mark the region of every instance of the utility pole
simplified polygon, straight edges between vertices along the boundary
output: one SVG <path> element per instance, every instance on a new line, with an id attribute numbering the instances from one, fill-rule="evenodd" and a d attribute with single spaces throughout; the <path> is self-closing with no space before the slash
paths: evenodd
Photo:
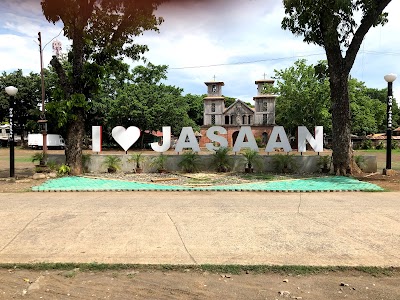
<path id="1" fill-rule="evenodd" d="M 38 36 L 40 55 L 40 59 L 41 81 L 41 91 L 42 101 L 40 119 L 38 122 L 42 133 L 43 139 L 43 160 L 44 161 L 40 162 L 42 166 L 46 164 L 47 156 L 47 121 L 45 117 L 45 87 L 44 83 L 43 56 L 42 45 L 41 32 L 38 32 Z"/>

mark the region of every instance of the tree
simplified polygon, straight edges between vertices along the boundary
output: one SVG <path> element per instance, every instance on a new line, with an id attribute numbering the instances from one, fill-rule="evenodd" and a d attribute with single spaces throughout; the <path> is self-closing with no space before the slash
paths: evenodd
<path id="1" fill-rule="evenodd" d="M 351 133 L 358 135 L 363 135 L 377 133 L 382 126 L 386 127 L 385 123 L 386 115 L 386 105 L 378 100 L 377 99 L 373 99 L 369 96 L 368 89 L 363 82 L 359 81 L 352 77 L 349 81 L 349 95 L 352 121 L 351 126 Z"/>
<path id="2" fill-rule="evenodd" d="M 316 66 L 306 64 L 306 60 L 302 59 L 295 62 L 294 66 L 281 70 L 275 70 L 275 75 L 278 79 L 276 88 L 271 88 L 268 84 L 266 88 L 271 92 L 278 95 L 276 103 L 276 120 L 277 124 L 284 126 L 287 132 L 294 136 L 297 130 L 297 126 L 301 125 L 310 128 L 317 126 L 324 126 L 325 132 L 330 132 L 331 128 L 331 118 L 329 100 L 329 84 L 328 79 L 322 77 L 316 74 Z M 319 65 L 324 65 L 322 61 Z"/>
<path id="3" fill-rule="evenodd" d="M 67 137 L 66 160 L 70 166 L 72 174 L 82 174 L 82 142 L 84 137 L 85 119 L 89 107 L 90 99 L 98 92 L 104 73 L 105 66 L 113 66 L 127 57 L 137 61 L 148 48 L 144 45 L 138 45 L 134 43 L 134 37 L 141 34 L 147 30 L 156 30 L 163 20 L 154 16 L 154 11 L 163 0 L 143 0 L 139 1 L 123 0 L 42 0 L 41 4 L 44 15 L 49 22 L 62 22 L 65 36 L 72 41 L 72 48 L 67 60 L 71 63 L 71 69 L 66 69 L 54 55 L 51 64 L 58 76 L 67 110 Z"/>
<path id="4" fill-rule="evenodd" d="M 332 106 L 332 137 L 334 141 L 333 146 L 333 159 L 334 173 L 342 175 L 352 173 L 355 169 L 351 146 L 351 122 L 350 105 L 348 89 L 348 78 L 358 52 L 365 36 L 371 27 L 385 24 L 387 20 L 387 13 L 382 13 L 391 0 L 317 0 L 313 1 L 293 0 L 284 0 L 285 11 L 287 15 L 282 22 L 282 28 L 290 30 L 293 34 L 302 36 L 305 42 L 318 45 L 324 48 L 327 56 Z M 360 12 L 361 18 L 359 23 L 355 20 Z"/>
<path id="5" fill-rule="evenodd" d="M 107 125 L 110 129 L 117 125 L 132 126 L 136 126 L 142 131 L 148 130 L 150 131 L 161 130 L 163 126 L 171 125 L 172 133 L 178 135 L 184 126 L 196 126 L 193 120 L 191 120 L 188 114 L 190 107 L 186 97 L 181 96 L 183 89 L 163 84 L 159 82 L 162 79 L 166 78 L 166 66 L 157 66 L 149 64 L 146 66 L 138 66 L 132 71 L 133 76 L 131 81 L 125 83 L 116 91 L 115 95 L 109 97 L 108 100 L 111 108 Z M 147 76 L 150 72 L 154 75 Z"/>
<path id="6" fill-rule="evenodd" d="M 385 109 L 383 113 L 384 121 L 379 123 L 378 124 L 378 132 L 385 132 L 387 127 L 387 117 L 386 113 L 387 97 L 387 92 L 388 94 L 387 88 L 384 89 L 366 88 L 366 93 L 369 97 L 370 98 L 378 101 L 385 106 Z M 397 98 L 396 101 L 393 101 L 392 114 L 393 128 L 400 126 L 400 110 L 398 105 Z M 382 111 L 379 115 L 379 117 L 382 117 Z"/>
<path id="7" fill-rule="evenodd" d="M 203 114 L 204 108 L 203 103 L 204 95 L 198 95 L 186 94 L 183 98 L 183 99 L 189 107 L 187 113 L 189 118 L 199 127 L 203 125 Z"/>
<path id="8" fill-rule="evenodd" d="M 18 92 L 15 97 L 14 116 L 14 127 L 15 132 L 20 134 L 23 142 L 24 132 L 28 131 L 34 131 L 37 126 L 37 122 L 39 118 L 40 113 L 38 105 L 41 100 L 41 96 L 40 87 L 41 89 L 40 76 L 34 72 L 24 77 L 22 70 L 18 70 L 8 74 L 3 72 L 0 78 L 0 86 L 3 92 L 5 87 L 12 85 L 18 88 Z M 5 93 L 0 93 L 0 122 L 7 120 L 8 122 L 9 112 L 9 96 Z"/>

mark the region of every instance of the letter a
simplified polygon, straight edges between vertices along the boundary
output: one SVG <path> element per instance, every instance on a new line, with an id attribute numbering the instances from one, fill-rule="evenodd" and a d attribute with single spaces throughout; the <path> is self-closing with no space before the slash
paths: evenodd
<path id="1" fill-rule="evenodd" d="M 259 150 L 250 126 L 242 126 L 237 137 L 233 150 L 235 152 L 240 152 L 241 148 L 248 148 L 252 149 L 256 151 L 260 151 Z M 248 143 L 244 141 L 247 136 Z"/>
<path id="2" fill-rule="evenodd" d="M 274 126 L 272 132 L 265 150 L 267 152 L 272 152 L 277 148 L 283 148 L 285 152 L 289 152 L 292 151 L 291 147 L 286 134 L 284 127 L 280 126 Z M 278 137 L 280 138 L 280 142 L 276 142 Z"/>
<path id="3" fill-rule="evenodd" d="M 190 127 L 183 127 L 177 143 L 175 148 L 175 152 L 181 153 L 184 148 L 190 148 L 195 152 L 200 152 L 200 148 L 192 128 Z"/>

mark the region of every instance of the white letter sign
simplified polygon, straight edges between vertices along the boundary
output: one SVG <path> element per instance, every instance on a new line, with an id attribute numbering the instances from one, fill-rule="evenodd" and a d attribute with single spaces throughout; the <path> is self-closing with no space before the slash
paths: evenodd
<path id="1" fill-rule="evenodd" d="M 220 126 L 213 126 L 208 129 L 206 134 L 209 139 L 210 139 L 211 143 L 206 143 L 206 148 L 210 151 L 215 151 L 222 147 L 228 147 L 228 141 L 223 137 L 218 135 L 214 133 L 217 132 L 221 134 L 226 134 L 227 130 L 224 128 Z M 212 142 L 216 142 L 219 143 L 219 147 L 214 146 Z"/>
<path id="2" fill-rule="evenodd" d="M 151 143 L 151 147 L 154 151 L 159 152 L 164 152 L 169 150 L 171 143 L 171 127 L 162 127 L 163 136 L 162 141 L 162 145 L 158 145 L 160 144 L 157 142 Z"/>
<path id="3" fill-rule="evenodd" d="M 249 148 L 256 151 L 260 151 L 259 150 L 250 126 L 242 126 L 237 137 L 235 144 L 233 148 L 233 152 L 240 152 L 241 148 Z M 246 143 L 245 140 L 246 136 L 248 141 Z"/>
<path id="4" fill-rule="evenodd" d="M 92 126 L 92 151 L 95 152 L 101 152 L 102 150 L 102 126 Z"/>
<path id="5" fill-rule="evenodd" d="M 301 152 L 306 152 L 306 144 L 308 141 L 310 145 L 315 152 L 323 152 L 323 126 L 315 126 L 315 138 L 314 138 L 305 126 L 299 126 L 298 129 L 298 151 Z"/>
<path id="6" fill-rule="evenodd" d="M 291 147 L 286 134 L 284 127 L 280 126 L 274 126 L 272 132 L 265 150 L 267 152 L 272 152 L 277 148 L 283 148 L 285 152 L 289 152 L 292 151 Z M 278 137 L 280 138 L 280 142 L 277 141 Z"/>
<path id="7" fill-rule="evenodd" d="M 190 148 L 195 152 L 200 152 L 200 148 L 192 128 L 190 127 L 183 127 L 177 143 L 175 148 L 175 152 L 181 153 L 184 148 Z"/>

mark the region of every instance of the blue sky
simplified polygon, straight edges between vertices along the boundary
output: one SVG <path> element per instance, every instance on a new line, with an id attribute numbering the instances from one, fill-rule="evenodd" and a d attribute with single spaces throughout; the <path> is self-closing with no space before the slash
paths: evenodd
<path id="1" fill-rule="evenodd" d="M 138 43 L 148 44 L 150 50 L 145 56 L 151 63 L 170 65 L 167 83 L 183 88 L 185 93 L 202 94 L 207 90 L 204 81 L 211 81 L 215 75 L 217 80 L 226 82 L 222 94 L 250 102 L 256 94 L 255 80 L 262 79 L 265 72 L 269 78 L 274 75 L 274 70 L 290 67 L 298 58 L 306 58 L 310 64 L 325 58 L 324 50 L 318 46 L 305 44 L 301 38 L 281 29 L 281 21 L 284 16 L 282 0 L 215 0 L 213 7 L 191 2 L 178 7 L 168 4 L 160 7 L 156 14 L 164 17 L 165 21 L 161 26 L 159 33 L 148 32 L 136 39 Z M 44 45 L 61 32 L 61 24 L 48 23 L 41 13 L 40 0 L 1 0 L 0 5 L 1 18 L 0 23 L 0 71 L 10 72 L 17 69 L 22 69 L 26 72 L 40 72 L 39 50 L 37 42 L 37 32 L 41 30 Z M 351 73 L 353 77 L 365 82 L 368 87 L 379 88 L 387 87 L 383 78 L 384 74 L 393 73 L 400 74 L 400 1 L 393 0 L 387 8 L 389 15 L 389 22 L 385 26 L 371 29 L 365 39 Z M 44 49 L 44 64 L 48 66 L 52 53 L 51 43 Z M 394 84 L 395 97 L 400 98 L 400 78 Z M 69 42 L 62 33 L 57 39 L 61 41 L 64 49 L 68 48 Z M 138 64 L 127 60 L 132 65 Z"/>

